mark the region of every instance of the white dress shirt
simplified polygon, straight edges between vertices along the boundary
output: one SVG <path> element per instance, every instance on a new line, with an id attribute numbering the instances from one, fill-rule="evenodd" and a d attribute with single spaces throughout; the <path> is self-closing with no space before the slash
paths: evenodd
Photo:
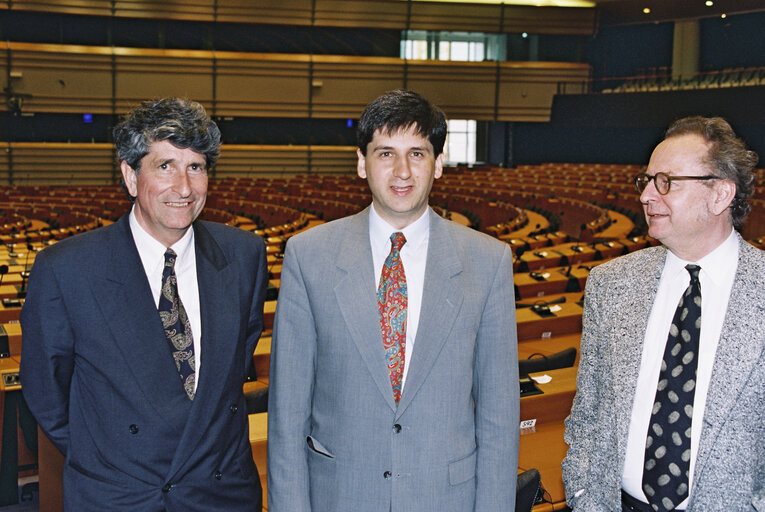
<path id="1" fill-rule="evenodd" d="M 195 364 L 195 377 L 194 392 L 197 388 L 199 372 L 201 365 L 201 321 L 200 304 L 196 265 L 194 230 L 189 228 L 182 238 L 170 247 L 177 255 L 174 269 L 176 276 L 179 297 L 185 309 L 191 325 L 193 340 Z M 165 260 L 164 255 L 167 249 L 164 245 L 156 240 L 141 227 L 135 216 L 133 208 L 129 215 L 130 227 L 157 309 L 161 292 L 162 277 Z M 168 348 L 168 358 L 172 357 Z"/>
<path id="2" fill-rule="evenodd" d="M 739 247 L 737 239 L 732 230 L 730 235 L 720 246 L 697 262 L 683 261 L 668 250 L 666 260 L 646 330 L 641 363 L 633 405 L 622 482 L 623 489 L 632 496 L 648 502 L 642 490 L 642 480 L 646 438 L 665 346 L 673 317 L 681 296 L 690 282 L 690 274 L 684 267 L 691 262 L 702 267 L 699 276 L 702 298 L 700 341 L 691 433 L 691 454 L 689 476 L 689 488 L 693 480 L 696 458 L 702 427 L 707 393 L 717 348 L 737 267 Z M 678 510 L 685 510 L 690 498 L 690 489 L 688 498 L 678 505 Z"/>
<path id="3" fill-rule="evenodd" d="M 372 205 L 369 217 L 369 233 L 375 273 L 375 289 L 378 288 L 383 266 L 391 250 L 390 236 L 396 232 L 402 232 L 407 240 L 400 252 L 407 283 L 407 305 L 405 363 L 402 378 L 402 394 L 404 388 L 418 326 L 422 299 L 429 238 L 429 207 L 421 217 L 403 229 L 396 229 L 391 226 L 379 216 Z"/>

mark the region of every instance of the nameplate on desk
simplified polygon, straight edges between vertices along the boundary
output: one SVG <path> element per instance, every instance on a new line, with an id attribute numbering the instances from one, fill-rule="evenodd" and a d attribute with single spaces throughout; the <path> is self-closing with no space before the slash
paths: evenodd
<path id="1" fill-rule="evenodd" d="M 520 428 L 521 430 L 528 429 L 533 429 L 535 426 L 536 422 L 536 418 L 525 420 L 524 420 L 520 422 Z"/>
<path id="2" fill-rule="evenodd" d="M 3 306 L 7 308 L 21 307 L 21 300 L 17 298 L 3 298 L 2 301 Z"/>

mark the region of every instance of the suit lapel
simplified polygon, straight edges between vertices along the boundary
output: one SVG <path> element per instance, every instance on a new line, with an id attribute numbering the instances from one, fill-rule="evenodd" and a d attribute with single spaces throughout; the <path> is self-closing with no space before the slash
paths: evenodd
<path id="1" fill-rule="evenodd" d="M 102 314 L 122 356 L 121 360 L 114 364 L 125 364 L 134 376 L 134 384 L 162 418 L 170 425 L 182 426 L 184 407 L 179 407 L 178 400 L 184 397 L 176 393 L 163 393 L 157 391 L 181 386 L 167 344 L 148 281 L 130 231 L 127 214 L 118 221 L 111 233 L 106 245 L 110 250 L 109 261 L 101 269 L 94 269 L 93 284 L 93 293 L 98 296 Z"/>
<path id="2" fill-rule="evenodd" d="M 334 292 L 341 313 L 349 330 L 351 337 L 357 348 L 381 394 L 392 409 L 396 408 L 392 393 L 382 342 L 377 305 L 374 271 L 369 235 L 369 207 L 359 214 L 351 218 L 346 236 L 339 246 L 339 251 L 336 259 L 338 269 L 344 273 L 334 286 Z"/>
<path id="3" fill-rule="evenodd" d="M 419 324 L 404 389 L 396 414 L 400 416 L 411 402 L 419 389 L 425 381 L 451 331 L 460 310 L 463 299 L 463 286 L 458 282 L 463 269 L 457 254 L 454 241 L 451 237 L 447 228 L 446 221 L 430 210 L 430 233 Z"/>
<path id="4" fill-rule="evenodd" d="M 702 472 L 722 428 L 744 389 L 755 366 L 760 359 L 763 348 L 762 340 L 765 339 L 765 325 L 762 320 L 761 305 L 752 299 L 752 284 L 745 276 L 757 275 L 758 268 L 761 276 L 764 269 L 753 256 L 757 250 L 739 238 L 740 248 L 737 269 L 716 353 L 708 390 L 701 437 L 696 460 L 695 482 Z"/>
<path id="5" fill-rule="evenodd" d="M 666 251 L 663 247 L 643 250 L 644 259 L 610 291 L 609 296 L 617 295 L 636 298 L 626 306 L 622 303 L 618 312 L 612 314 L 621 314 L 619 322 L 612 324 L 613 319 L 601 319 L 609 325 L 616 325 L 612 346 L 608 348 L 614 361 L 610 376 L 611 390 L 615 395 L 614 399 L 619 445 L 619 468 L 623 465 L 629 428 L 631 421 L 631 414 L 642 357 L 646 329 L 653 304 L 658 288 L 666 256 Z"/>
<path id="6" fill-rule="evenodd" d="M 227 381 L 225 377 L 218 374 L 222 371 L 231 371 L 231 361 L 235 359 L 234 353 L 237 349 L 240 329 L 240 309 L 236 269 L 235 265 L 229 265 L 222 251 L 207 229 L 200 223 L 195 223 L 195 248 L 202 329 L 201 344 L 202 360 L 198 376 L 199 380 L 195 397 L 191 405 L 191 410 L 178 446 L 182 449 L 176 451 L 172 465 L 171 473 L 178 470 L 193 452 L 187 447 L 198 446 L 204 433 L 212 411 L 216 410 L 221 400 L 225 386 L 217 384 Z M 240 364 L 246 365 L 243 359 Z"/>

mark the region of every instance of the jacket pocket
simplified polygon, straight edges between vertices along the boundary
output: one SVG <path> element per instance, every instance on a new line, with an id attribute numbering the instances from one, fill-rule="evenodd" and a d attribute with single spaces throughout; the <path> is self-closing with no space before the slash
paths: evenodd
<path id="1" fill-rule="evenodd" d="M 477 451 L 473 451 L 471 454 L 464 458 L 450 463 L 448 467 L 450 484 L 453 485 L 457 485 L 475 477 L 477 455 Z"/>
<path id="2" fill-rule="evenodd" d="M 307 444 L 312 451 L 316 453 L 324 456 L 330 458 L 334 458 L 334 455 L 317 440 L 311 436 L 307 436 L 306 440 Z"/>

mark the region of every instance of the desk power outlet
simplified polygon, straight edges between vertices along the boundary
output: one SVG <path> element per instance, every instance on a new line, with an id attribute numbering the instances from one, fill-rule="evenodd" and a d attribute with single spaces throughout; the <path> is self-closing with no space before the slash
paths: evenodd
<path id="1" fill-rule="evenodd" d="M 8 387 L 11 386 L 15 386 L 20 385 L 20 376 L 18 372 L 13 373 L 6 373 L 2 375 L 3 381 L 4 386 Z"/>

